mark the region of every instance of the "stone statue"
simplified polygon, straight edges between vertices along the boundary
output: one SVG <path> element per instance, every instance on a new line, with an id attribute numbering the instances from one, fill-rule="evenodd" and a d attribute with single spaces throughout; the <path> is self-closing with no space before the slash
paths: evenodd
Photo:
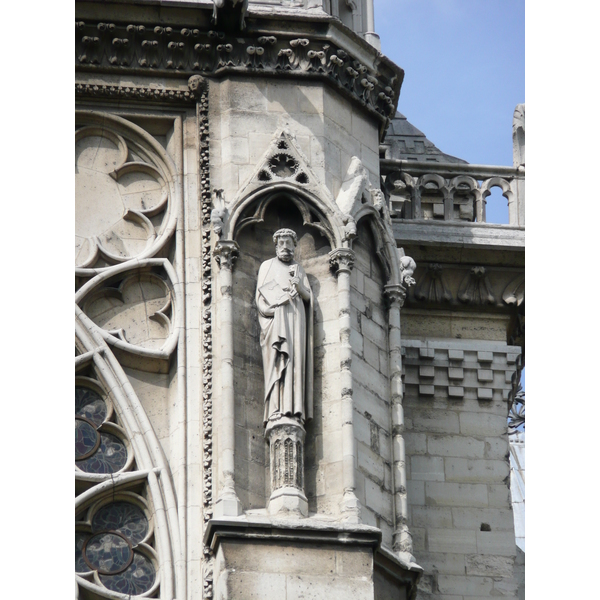
<path id="1" fill-rule="evenodd" d="M 290 229 L 279 229 L 274 235 L 276 257 L 263 262 L 259 269 L 256 296 L 261 332 L 260 339 L 263 361 L 265 392 L 264 425 L 270 424 L 284 417 L 295 419 L 301 424 L 313 417 L 313 297 L 307 276 L 301 265 L 294 260 L 295 247 L 297 243 L 296 233 Z"/>

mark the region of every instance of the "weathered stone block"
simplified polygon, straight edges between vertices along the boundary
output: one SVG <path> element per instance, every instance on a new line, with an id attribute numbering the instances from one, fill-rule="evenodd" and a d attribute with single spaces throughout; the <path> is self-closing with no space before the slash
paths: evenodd
<path id="1" fill-rule="evenodd" d="M 464 375 L 464 371 L 463 368 L 448 367 L 448 378 L 451 379 L 463 379 Z"/>
<path id="2" fill-rule="evenodd" d="M 359 442 L 357 443 L 358 459 L 358 467 L 368 479 L 370 478 L 377 482 L 379 485 L 383 485 L 384 481 L 384 476 L 383 459 L 372 451 L 371 448 Z"/>
<path id="3" fill-rule="evenodd" d="M 503 436 L 507 431 L 507 419 L 503 416 L 479 412 L 475 413 L 467 412 L 463 412 L 459 414 L 460 424 L 460 432 L 465 435 L 492 436 Z"/>
<path id="4" fill-rule="evenodd" d="M 488 507 L 488 490 L 486 485 L 480 484 L 459 483 L 445 482 L 425 482 L 425 494 L 426 504 L 431 506 L 482 507 Z"/>
<path id="5" fill-rule="evenodd" d="M 432 481 L 444 481 L 444 459 L 440 457 L 420 456 L 414 456 L 410 459 L 411 469 L 411 479 L 415 480 Z"/>
<path id="6" fill-rule="evenodd" d="M 493 579 L 487 577 L 465 576 L 438 574 L 438 588 L 440 593 L 445 594 L 453 594 L 468 597 L 476 596 L 480 598 L 489 596 L 493 586 Z"/>
<path id="7" fill-rule="evenodd" d="M 450 398 L 463 398 L 464 396 L 465 390 L 464 392 L 464 387 L 456 386 L 449 386 L 448 389 L 448 394 Z"/>
<path id="8" fill-rule="evenodd" d="M 430 435 L 427 436 L 427 448 L 430 454 L 442 456 L 450 456 L 472 458 L 478 458 L 482 456 L 485 448 L 484 442 L 471 437 L 455 435 Z"/>
<path id="9" fill-rule="evenodd" d="M 516 547 L 514 531 L 476 531 L 477 539 L 477 552 L 480 554 L 490 554 L 506 556 L 516 556 Z"/>
<path id="10" fill-rule="evenodd" d="M 411 416 L 413 423 L 413 431 L 423 431 L 437 433 L 458 433 L 460 429 L 459 426 L 459 416 L 456 412 L 434 409 L 428 410 L 415 410 L 411 411 Z"/>
<path id="11" fill-rule="evenodd" d="M 475 531 L 453 529 L 438 529 L 430 528 L 427 531 L 428 545 L 428 550 L 432 552 L 462 553 L 463 554 L 472 553 L 477 551 L 477 540 Z"/>
<path id="12" fill-rule="evenodd" d="M 509 452 L 509 445 L 508 440 L 504 437 L 490 437 L 484 439 L 485 445 L 485 458 L 490 459 L 506 459 Z"/>
<path id="13" fill-rule="evenodd" d="M 450 349 L 448 351 L 448 356 L 449 360 L 458 360 L 462 361 L 464 358 L 464 350 Z"/>
<path id="14" fill-rule="evenodd" d="M 510 491 L 507 484 L 501 484 L 497 485 L 488 485 L 489 506 L 495 508 L 506 508 L 510 509 L 512 505 L 510 497 Z"/>
<path id="15" fill-rule="evenodd" d="M 426 365 L 424 366 L 420 366 L 419 369 L 419 376 L 423 378 L 433 378 L 435 375 L 435 367 L 433 366 Z"/>
<path id="16" fill-rule="evenodd" d="M 434 385 L 419 385 L 419 394 L 423 396 L 433 396 L 435 392 L 435 388 Z"/>
<path id="17" fill-rule="evenodd" d="M 425 482 L 421 481 L 417 481 L 407 480 L 407 492 L 408 500 L 411 505 L 425 505 Z"/>
<path id="18" fill-rule="evenodd" d="M 427 438 L 426 434 L 422 433 L 417 433 L 406 431 L 402 434 L 405 442 L 406 453 L 409 455 L 419 454 L 423 454 L 427 453 Z"/>
<path id="19" fill-rule="evenodd" d="M 427 572 L 435 571 L 441 573 L 463 575 L 465 574 L 465 555 L 456 553 L 433 553 L 429 552 L 419 556 L 419 565 Z"/>
<path id="20" fill-rule="evenodd" d="M 454 526 L 460 529 L 472 529 L 480 532 L 483 523 L 490 526 L 492 531 L 514 531 L 513 512 L 508 509 L 486 508 L 481 509 L 473 508 L 457 508 L 451 508 Z"/>
<path id="21" fill-rule="evenodd" d="M 477 396 L 479 400 L 492 400 L 493 396 L 493 390 L 490 388 L 478 388 L 477 391 Z"/>
<path id="22" fill-rule="evenodd" d="M 496 460 L 477 460 L 458 458 L 445 458 L 445 473 L 446 481 L 450 481 L 472 483 L 498 483 L 503 481 L 509 474 L 509 466 L 506 461 Z"/>
<path id="23" fill-rule="evenodd" d="M 411 525 L 428 528 L 443 529 L 451 530 L 453 528 L 452 509 L 450 508 L 423 506 L 413 506 L 411 509 Z M 462 529 L 462 527 L 457 528 Z"/>
<path id="24" fill-rule="evenodd" d="M 478 381 L 483 382 L 493 381 L 493 371 L 488 369 L 480 369 L 477 371 Z"/>
<path id="25" fill-rule="evenodd" d="M 485 351 L 478 351 L 477 354 L 477 358 L 480 363 L 484 363 L 488 362 L 489 363 L 493 362 L 494 358 L 494 354 L 493 352 Z"/>
<path id="26" fill-rule="evenodd" d="M 485 555 L 476 555 L 468 555 L 465 557 L 466 571 L 466 575 L 475 575 L 491 577 L 503 577 L 508 578 L 513 576 L 513 570 L 514 558 L 505 556 Z"/>

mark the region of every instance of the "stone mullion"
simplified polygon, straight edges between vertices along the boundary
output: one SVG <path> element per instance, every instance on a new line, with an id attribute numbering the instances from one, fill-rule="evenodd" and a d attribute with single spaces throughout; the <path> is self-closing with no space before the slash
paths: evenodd
<path id="1" fill-rule="evenodd" d="M 340 361 L 341 375 L 340 379 L 342 412 L 342 470 L 343 496 L 341 506 L 341 511 L 347 521 L 360 523 L 360 504 L 356 494 L 356 482 L 355 471 L 357 459 L 353 422 L 353 378 L 351 369 L 352 355 L 352 349 L 350 341 L 351 327 L 350 276 L 355 256 L 352 250 L 345 248 L 339 248 L 332 251 L 329 256 L 332 266 L 337 269 L 340 337 Z"/>
<path id="2" fill-rule="evenodd" d="M 408 526 L 408 509 L 405 444 L 403 435 L 404 427 L 403 395 L 401 341 L 401 327 L 400 310 L 404 303 L 406 296 L 406 288 L 398 284 L 385 286 L 385 293 L 389 301 L 388 315 L 389 335 L 390 379 L 390 398 L 392 426 L 392 465 L 394 508 L 394 518 L 393 549 L 400 555 L 404 555 L 408 562 L 414 561 L 412 554 L 412 538 Z"/>
<path id="3" fill-rule="evenodd" d="M 220 330 L 220 375 L 221 381 L 220 420 L 218 440 L 219 458 L 218 496 L 214 508 L 214 517 L 239 516 L 243 511 L 235 490 L 235 466 L 234 462 L 235 440 L 234 397 L 234 375 L 233 294 L 233 264 L 239 253 L 237 242 L 226 240 L 217 242 L 214 252 L 215 259 L 219 267 L 217 278 L 217 285 L 220 292 L 218 307 Z"/>

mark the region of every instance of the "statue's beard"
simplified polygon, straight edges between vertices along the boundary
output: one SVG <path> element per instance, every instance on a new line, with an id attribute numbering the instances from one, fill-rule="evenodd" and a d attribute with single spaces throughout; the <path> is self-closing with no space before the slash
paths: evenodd
<path id="1" fill-rule="evenodd" d="M 290 251 L 284 250 L 279 250 L 278 252 L 277 250 L 277 255 L 278 259 L 284 262 L 289 262 L 293 259 L 294 255 L 294 253 Z"/>

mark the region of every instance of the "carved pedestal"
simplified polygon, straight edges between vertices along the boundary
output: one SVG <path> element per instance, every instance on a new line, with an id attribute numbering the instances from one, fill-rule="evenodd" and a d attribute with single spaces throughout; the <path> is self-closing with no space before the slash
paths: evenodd
<path id="1" fill-rule="evenodd" d="M 305 517 L 308 516 L 308 505 L 304 490 L 304 447 L 305 431 L 303 427 L 297 420 L 285 417 L 281 417 L 275 421 L 271 421 L 266 425 L 265 436 L 270 446 L 271 488 L 271 494 L 268 505 L 269 514 L 288 513 L 295 513 Z"/>

